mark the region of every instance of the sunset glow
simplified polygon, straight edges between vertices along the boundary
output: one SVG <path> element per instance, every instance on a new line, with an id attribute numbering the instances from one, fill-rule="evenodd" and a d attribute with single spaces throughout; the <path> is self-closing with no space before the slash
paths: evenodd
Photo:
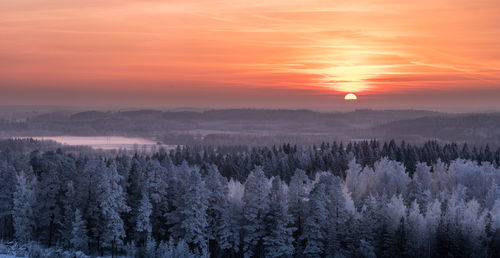
<path id="1" fill-rule="evenodd" d="M 430 91 L 438 100 L 441 95 L 451 96 L 443 106 L 461 105 L 471 92 L 477 95 L 469 104 L 476 108 L 495 108 L 500 86 L 500 5 L 495 0 L 473 1 L 458 0 L 430 1 L 407 1 L 391 0 L 357 1 L 238 0 L 234 1 L 205 0 L 189 1 L 180 0 L 162 1 L 148 0 L 102 1 L 2 0 L 0 5 L 0 100 L 5 104 L 23 104 L 35 100 L 40 104 L 79 104 L 88 102 L 139 105 L 211 106 L 223 102 L 230 106 L 327 106 L 348 92 L 362 92 L 372 105 L 383 107 L 390 104 L 416 106 L 434 101 L 426 97 Z M 405 100 L 407 94 L 414 94 L 411 101 Z"/>

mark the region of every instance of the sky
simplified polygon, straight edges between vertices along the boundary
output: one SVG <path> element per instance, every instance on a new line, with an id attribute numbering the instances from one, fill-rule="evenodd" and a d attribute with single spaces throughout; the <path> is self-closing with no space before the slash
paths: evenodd
<path id="1" fill-rule="evenodd" d="M 1 0 L 0 5 L 0 105 L 124 106 L 137 107 L 214 107 L 350 109 L 355 108 L 373 108 L 378 109 L 411 108 L 454 111 L 469 110 L 500 110 L 500 6 L 497 0 L 422 0 L 418 1 L 394 0 L 339 1 L 335 0 L 234 0 L 228 1 L 212 0 Z M 356 93 L 358 101 L 344 101 L 346 93 Z"/>

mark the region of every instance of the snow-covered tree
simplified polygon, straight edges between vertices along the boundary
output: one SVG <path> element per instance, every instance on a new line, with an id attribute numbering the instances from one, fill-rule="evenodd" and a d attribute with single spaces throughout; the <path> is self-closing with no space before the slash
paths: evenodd
<path id="1" fill-rule="evenodd" d="M 42 239 L 46 241 L 47 245 L 50 247 L 56 236 L 60 231 L 59 225 L 62 225 L 62 208 L 58 200 L 63 193 L 62 190 L 61 175 L 60 171 L 63 160 L 63 156 L 60 150 L 56 152 L 50 151 L 45 153 L 40 157 L 36 157 L 31 160 L 34 172 L 37 176 L 37 200 L 35 204 L 37 216 L 36 218 L 37 224 L 37 231 Z"/>
<path id="2" fill-rule="evenodd" d="M 303 231 L 303 225 L 305 217 L 306 217 L 305 212 L 307 200 L 308 198 L 310 181 L 306 174 L 304 170 L 297 169 L 292 177 L 289 184 L 287 197 L 288 201 L 288 211 L 291 216 L 292 221 L 294 229 L 294 238 L 297 243 L 299 242 L 299 238 Z"/>
<path id="3" fill-rule="evenodd" d="M 144 193 L 139 206 L 138 209 L 136 221 L 136 225 L 135 227 L 137 235 L 137 242 L 142 245 L 145 245 L 151 238 L 152 227 L 150 222 L 150 218 L 152 211 L 152 206 L 149 200 L 147 193 Z"/>
<path id="4" fill-rule="evenodd" d="M 231 179 L 228 184 L 228 188 L 229 190 L 227 198 L 228 198 L 229 208 L 224 214 L 224 220 L 229 221 L 230 227 L 230 234 L 228 238 L 228 241 L 231 246 L 231 250 L 235 253 L 239 253 L 241 250 L 242 229 L 244 220 L 243 213 L 243 203 L 244 187 L 241 183 Z"/>
<path id="5" fill-rule="evenodd" d="M 122 244 L 122 241 L 125 236 L 124 222 L 121 217 L 121 213 L 126 212 L 130 209 L 126 204 L 124 193 L 119 183 L 120 181 L 120 177 L 117 172 L 115 165 L 111 164 L 109 167 L 101 166 L 103 169 L 98 187 L 99 195 L 97 199 L 100 215 L 99 228 L 102 241 L 101 243 L 103 247 L 110 248 L 113 254 L 116 248 L 116 247 Z"/>
<path id="6" fill-rule="evenodd" d="M 61 232 L 60 233 L 64 241 L 64 246 L 71 246 L 70 242 L 72 238 L 73 225 L 75 218 L 75 210 L 78 205 L 77 202 L 77 196 L 75 191 L 74 182 L 70 180 L 65 186 L 63 202 L 63 212 L 64 214 L 62 220 Z M 80 215 L 81 217 L 81 212 Z"/>
<path id="7" fill-rule="evenodd" d="M 343 192 L 343 182 L 340 178 L 328 174 L 321 176 L 319 184 L 325 184 L 326 188 L 326 204 L 328 212 L 327 225 L 327 232 L 328 236 L 327 247 L 327 253 L 333 255 L 342 253 L 344 246 L 351 243 L 346 243 L 347 237 L 347 233 L 346 224 L 349 219 L 349 214 L 346 208 L 346 201 Z"/>
<path id="8" fill-rule="evenodd" d="M 156 254 L 157 244 L 153 237 L 148 237 L 148 239 L 147 239 L 142 253 L 144 257 L 155 257 Z"/>
<path id="9" fill-rule="evenodd" d="M 487 208 L 492 208 L 495 203 L 496 200 L 500 200 L 500 187 L 497 183 L 493 182 L 490 187 L 485 197 L 484 202 L 484 206 Z"/>
<path id="10" fill-rule="evenodd" d="M 416 181 L 420 184 L 423 190 L 429 190 L 430 188 L 432 178 L 431 172 L 431 168 L 424 163 L 417 163 L 415 172 L 413 176 L 415 180 Z"/>
<path id="11" fill-rule="evenodd" d="M 171 241 L 164 241 L 160 242 L 156 251 L 156 257 L 159 258 L 169 258 L 174 257 L 174 252 L 175 244 L 174 244 L 172 239 L 169 240 Z"/>
<path id="12" fill-rule="evenodd" d="M 345 177 L 346 185 L 348 190 L 351 194 L 354 199 L 354 200 L 359 201 L 364 194 L 365 188 L 365 187 L 367 187 L 362 184 L 363 182 L 360 177 L 361 176 L 362 166 L 357 163 L 355 159 L 352 159 L 349 163 L 349 167 L 347 171 L 346 172 L 346 179 Z"/>
<path id="13" fill-rule="evenodd" d="M 471 199 L 466 205 L 465 209 L 462 214 L 461 229 L 466 235 L 467 241 L 469 242 L 474 254 L 479 254 L 486 255 L 483 251 L 482 245 L 486 238 L 486 234 L 485 230 L 486 226 L 486 218 L 487 212 L 482 211 L 480 205 L 475 199 Z"/>
<path id="14" fill-rule="evenodd" d="M 13 209 L 13 195 L 16 189 L 16 168 L 4 160 L 0 160 L 0 225 L 4 225 L 0 227 L 0 237 L 9 239 L 12 235 L 12 223 L 13 219 L 12 215 Z"/>
<path id="15" fill-rule="evenodd" d="M 497 199 L 494 204 L 490 212 L 492 220 L 492 228 L 498 230 L 500 230 L 500 199 Z"/>
<path id="16" fill-rule="evenodd" d="M 34 232 L 34 222 L 35 216 L 33 208 L 36 200 L 35 193 L 35 184 L 32 180 L 27 178 L 21 170 L 17 177 L 16 189 L 14 193 L 13 200 L 13 223 L 15 234 L 16 239 L 22 242 L 27 242 L 31 240 Z"/>
<path id="17" fill-rule="evenodd" d="M 75 249 L 83 252 L 87 252 L 88 250 L 88 240 L 86 223 L 83 219 L 79 209 L 76 209 L 74 213 L 74 217 L 72 225 L 71 237 L 70 241 L 71 247 Z"/>
<path id="18" fill-rule="evenodd" d="M 426 237 L 426 241 L 425 245 L 426 247 L 424 251 L 427 256 L 431 256 L 431 254 L 435 253 L 436 244 L 435 242 L 437 234 L 437 231 L 441 217 L 442 213 L 441 208 L 441 203 L 437 198 L 431 203 L 429 204 L 425 214 L 426 231 L 425 235 Z"/>
<path id="19" fill-rule="evenodd" d="M 392 196 L 389 203 L 387 204 L 386 208 L 386 212 L 388 216 L 389 220 L 389 229 L 393 232 L 395 232 L 398 227 L 400 227 L 401 218 L 406 218 L 407 212 L 407 208 L 404 203 L 404 201 L 401 195 L 397 195 L 399 196 Z"/>
<path id="20" fill-rule="evenodd" d="M 228 198 L 229 191 L 227 179 L 221 176 L 216 166 L 212 165 L 208 167 L 207 175 L 205 178 L 205 182 L 208 192 L 207 220 L 208 228 L 207 228 L 210 241 L 210 252 L 214 255 L 219 252 L 219 249 L 223 251 L 231 248 L 232 246 L 230 239 L 232 234 L 231 229 L 231 222 L 230 218 L 231 214 Z"/>
<path id="21" fill-rule="evenodd" d="M 177 239 L 183 239 L 188 244 L 193 246 L 195 253 L 200 255 L 208 250 L 208 235 L 207 231 L 208 223 L 207 218 L 208 192 L 198 170 L 196 169 L 190 169 L 185 190 L 180 197 L 178 205 L 170 217 L 177 217 L 180 221 L 171 228 L 172 236 Z"/>
<path id="22" fill-rule="evenodd" d="M 282 182 L 279 178 L 274 178 L 272 181 L 272 186 L 270 192 L 269 210 L 264 220 L 266 227 L 267 234 L 263 239 L 263 243 L 265 251 L 265 257 L 290 257 L 294 252 L 293 240 L 294 241 L 292 234 L 293 230 L 290 226 L 291 220 L 291 216 L 287 213 L 286 194 Z"/>
<path id="23" fill-rule="evenodd" d="M 450 175 L 448 172 L 448 165 L 440 160 L 439 160 L 433 165 L 433 169 L 431 185 L 431 191 L 434 196 L 441 192 L 448 191 L 446 190 L 451 190 L 451 185 L 452 181 L 451 180 Z"/>
<path id="24" fill-rule="evenodd" d="M 142 186 L 142 191 L 148 194 L 152 206 L 151 210 L 150 221 L 151 226 L 157 229 L 156 234 L 152 235 L 156 238 L 166 237 L 167 228 L 164 222 L 164 214 L 169 211 L 169 202 L 168 198 L 169 178 L 172 176 L 171 171 L 161 165 L 160 162 L 154 160 L 146 162 L 144 182 Z"/>
<path id="25" fill-rule="evenodd" d="M 251 172 L 246 181 L 245 185 L 245 189 L 243 197 L 243 217 L 244 221 L 243 226 L 244 233 L 243 240 L 243 250 L 245 257 L 260 256 L 264 254 L 263 241 L 266 231 L 264 220 L 269 208 L 269 184 L 267 179 L 264 174 L 262 167 L 258 167 Z"/>
<path id="26" fill-rule="evenodd" d="M 323 183 L 318 183 L 311 192 L 309 198 L 306 208 L 306 213 L 307 215 L 304 221 L 303 232 L 300 239 L 305 243 L 305 247 L 302 253 L 306 256 L 319 257 L 324 254 L 326 245 L 327 235 L 327 231 L 328 213 L 326 195 L 326 187 Z"/>
<path id="27" fill-rule="evenodd" d="M 412 254 L 418 257 L 422 257 L 425 250 L 424 248 L 425 240 L 426 228 L 425 219 L 423 215 L 421 214 L 419 204 L 414 200 L 409 208 L 408 215 L 408 229 L 410 237 L 409 241 L 413 244 L 411 250 Z"/>
<path id="28" fill-rule="evenodd" d="M 159 244 L 157 249 L 156 252 L 156 257 L 159 258 L 193 258 L 198 257 L 193 253 L 191 252 L 187 243 L 182 239 L 181 239 L 176 243 L 171 237 L 170 240 L 167 242 L 164 241 Z"/>
<path id="29" fill-rule="evenodd" d="M 410 181 L 410 177 L 406 174 L 406 170 L 403 164 L 383 158 L 374 164 L 377 183 L 377 189 L 379 194 L 386 194 L 389 196 L 405 193 L 407 185 Z"/>

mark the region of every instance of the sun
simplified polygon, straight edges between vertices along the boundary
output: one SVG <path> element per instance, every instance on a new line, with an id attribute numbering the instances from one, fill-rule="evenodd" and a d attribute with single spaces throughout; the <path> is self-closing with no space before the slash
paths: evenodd
<path id="1" fill-rule="evenodd" d="M 348 93 L 347 96 L 346 94 L 344 99 L 347 100 L 357 100 L 357 96 L 356 95 L 352 93 Z"/>

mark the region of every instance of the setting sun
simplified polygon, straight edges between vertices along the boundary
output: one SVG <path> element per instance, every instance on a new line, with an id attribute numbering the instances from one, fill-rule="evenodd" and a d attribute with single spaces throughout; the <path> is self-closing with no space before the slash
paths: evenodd
<path id="1" fill-rule="evenodd" d="M 343 99 L 348 100 L 357 100 L 357 96 L 355 94 L 351 93 L 348 94 L 344 96 L 346 97 Z"/>

